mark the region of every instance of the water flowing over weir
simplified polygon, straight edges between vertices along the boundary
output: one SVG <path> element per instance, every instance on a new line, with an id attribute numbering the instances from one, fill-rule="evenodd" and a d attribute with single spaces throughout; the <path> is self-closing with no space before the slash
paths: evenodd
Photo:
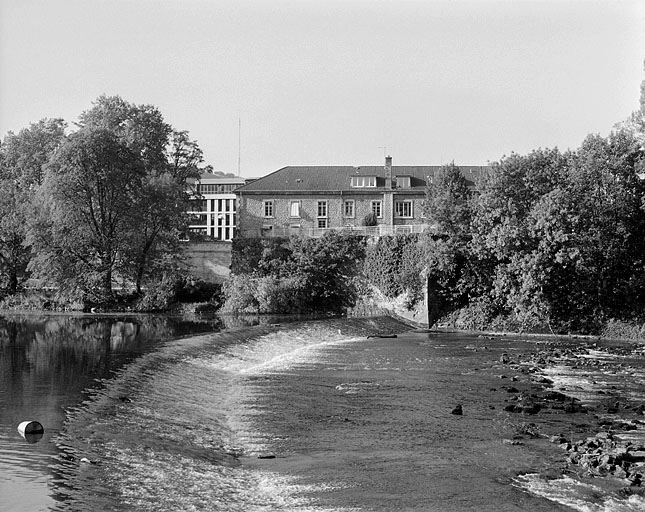
<path id="1" fill-rule="evenodd" d="M 296 483 L 294 478 L 246 467 L 240 462 L 241 456 L 257 456 L 258 444 L 250 441 L 240 409 L 246 381 L 255 374 L 273 367 L 286 368 L 289 361 L 313 352 L 317 347 L 349 340 L 336 330 L 330 331 L 304 326 L 301 334 L 291 329 L 288 338 L 275 327 L 236 330 L 177 341 L 157 352 L 144 356 L 123 370 L 77 409 L 70 412 L 66 427 L 58 442 L 63 452 L 60 485 L 60 510 L 241 510 L 324 510 L 310 505 L 304 495 L 323 488 Z"/>
<path id="2" fill-rule="evenodd" d="M 70 413 L 57 442 L 63 454 L 55 464 L 59 510 L 350 511 L 430 510 L 531 511 L 581 510 L 586 511 L 644 510 L 641 496 L 622 496 L 599 480 L 562 476 L 564 453 L 547 438 L 558 432 L 589 431 L 585 415 L 546 413 L 535 416 L 510 414 L 503 409 L 510 401 L 510 386 L 533 387 L 536 374 L 499 375 L 509 371 L 499 358 L 538 353 L 541 343 L 508 337 L 486 338 L 466 335 L 402 331 L 406 328 L 388 321 L 380 325 L 367 320 L 331 320 L 238 329 L 174 341 L 128 365 Z M 366 338 L 384 328 L 399 330 L 398 338 Z M 571 378 L 563 368 L 555 365 L 548 378 Z M 542 429 L 540 436 L 513 437 L 516 432 Z M 456 403 L 463 406 L 463 416 L 450 414 Z"/>

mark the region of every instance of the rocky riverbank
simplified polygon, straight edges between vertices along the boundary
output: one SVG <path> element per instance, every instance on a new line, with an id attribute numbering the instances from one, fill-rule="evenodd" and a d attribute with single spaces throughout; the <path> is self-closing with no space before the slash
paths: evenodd
<path id="1" fill-rule="evenodd" d="M 535 351 L 528 353 L 502 354 L 497 365 L 501 382 L 497 391 L 506 394 L 504 410 L 509 414 L 509 420 L 517 425 L 515 436 L 505 443 L 522 444 L 527 437 L 546 437 L 566 451 L 560 472 L 551 472 L 549 478 L 565 475 L 611 488 L 613 492 L 623 496 L 635 494 L 645 496 L 645 375 L 644 346 L 640 344 L 604 341 L 597 339 L 563 338 L 556 340 L 535 341 Z M 475 350 L 486 350 L 485 345 Z"/>

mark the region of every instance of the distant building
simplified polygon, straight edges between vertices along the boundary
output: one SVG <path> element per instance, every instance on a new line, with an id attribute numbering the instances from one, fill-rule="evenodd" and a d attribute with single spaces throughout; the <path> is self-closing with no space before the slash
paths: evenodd
<path id="1" fill-rule="evenodd" d="M 195 184 L 195 191 L 198 197 L 191 202 L 191 208 L 189 214 L 191 218 L 189 228 L 190 232 L 208 236 L 214 239 L 222 241 L 231 241 L 235 234 L 238 219 L 237 208 L 237 200 L 234 190 L 246 184 L 246 179 L 239 177 L 227 177 L 203 172 Z"/>
<path id="2" fill-rule="evenodd" d="M 285 167 L 234 190 L 239 202 L 238 234 L 242 237 L 285 236 L 296 234 L 307 236 L 319 236 L 329 229 L 350 230 L 359 234 L 380 235 L 384 234 L 422 232 L 428 225 L 423 216 L 423 204 L 427 184 L 431 182 L 441 166 L 392 166 L 392 158 L 387 156 L 384 166 L 311 166 Z M 488 166 L 458 166 L 473 188 L 476 181 Z M 365 226 L 365 219 L 371 212 L 376 216 L 377 226 Z"/>

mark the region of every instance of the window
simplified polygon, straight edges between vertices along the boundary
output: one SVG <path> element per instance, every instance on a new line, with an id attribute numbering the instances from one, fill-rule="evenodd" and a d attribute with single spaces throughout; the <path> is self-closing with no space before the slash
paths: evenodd
<path id="1" fill-rule="evenodd" d="M 376 176 L 351 176 L 351 187 L 361 188 L 368 187 L 376 187 Z"/>
<path id="2" fill-rule="evenodd" d="M 327 220 L 326 218 L 318 218 L 317 223 L 317 227 L 323 229 L 328 227 Z"/>
<path id="3" fill-rule="evenodd" d="M 354 218 L 355 216 L 355 204 L 354 200 L 346 200 L 344 203 L 344 209 L 343 211 L 344 217 L 350 218 Z"/>
<path id="4" fill-rule="evenodd" d="M 242 184 L 198 184 L 195 190 L 199 193 L 215 194 L 216 193 L 230 193 Z"/>
<path id="5" fill-rule="evenodd" d="M 317 217 L 321 218 L 322 217 L 327 217 L 327 201 L 318 201 L 317 213 Z"/>
<path id="6" fill-rule="evenodd" d="M 410 176 L 397 176 L 396 179 L 396 184 L 398 188 L 410 188 L 411 184 L 411 180 Z"/>
<path id="7" fill-rule="evenodd" d="M 395 216 L 399 217 L 412 218 L 412 200 L 406 200 L 404 201 L 395 201 Z"/>
<path id="8" fill-rule="evenodd" d="M 272 235 L 273 231 L 273 226 L 271 225 L 263 225 L 262 228 L 261 235 L 264 237 L 269 237 Z"/>
<path id="9" fill-rule="evenodd" d="M 300 201 L 291 201 L 290 206 L 290 217 L 300 217 Z"/>
<path id="10" fill-rule="evenodd" d="M 371 202 L 371 206 L 372 212 L 376 215 L 377 219 L 382 217 L 382 201 L 378 200 L 379 201 L 373 201 Z"/>
<path id="11" fill-rule="evenodd" d="M 263 206 L 264 216 L 265 218 L 269 218 L 274 216 L 274 202 L 271 200 L 266 200 L 268 201 L 264 201 Z"/>

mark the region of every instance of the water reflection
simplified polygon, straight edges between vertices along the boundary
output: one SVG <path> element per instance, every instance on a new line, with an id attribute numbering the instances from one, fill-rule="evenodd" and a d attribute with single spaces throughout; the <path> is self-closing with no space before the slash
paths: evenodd
<path id="1" fill-rule="evenodd" d="M 222 323 L 218 318 L 187 318 L 155 315 L 121 316 L 65 315 L 0 315 L 0 493 L 4 505 L 11 510 L 41 510 L 52 506 L 53 500 L 49 487 L 56 478 L 52 471 L 52 460 L 59 455 L 54 440 L 60 432 L 68 409 L 78 406 L 84 398 L 87 390 L 101 385 L 102 380 L 110 377 L 127 362 L 168 340 L 187 335 L 219 330 Z M 18 425 L 30 421 L 38 421 L 44 428 L 44 432 L 19 432 Z M 29 489 L 28 497 L 24 489 Z"/>

